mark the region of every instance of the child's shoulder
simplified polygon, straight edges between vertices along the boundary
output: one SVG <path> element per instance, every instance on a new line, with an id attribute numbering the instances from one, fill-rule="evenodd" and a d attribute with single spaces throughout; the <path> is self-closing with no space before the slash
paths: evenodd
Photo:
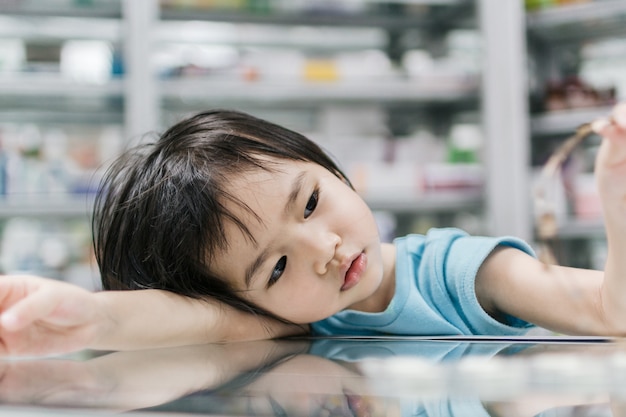
<path id="1" fill-rule="evenodd" d="M 479 235 L 472 235 L 461 229 L 452 227 L 430 229 L 424 234 L 410 234 L 394 239 L 398 263 L 405 262 L 409 259 L 419 259 L 419 263 L 428 263 L 434 266 L 446 263 L 454 264 L 462 268 L 474 268 L 480 265 L 489 254 L 498 246 L 506 246 L 519 249 L 535 257 L 534 249 L 526 242 L 521 239 L 510 236 L 495 237 Z"/>

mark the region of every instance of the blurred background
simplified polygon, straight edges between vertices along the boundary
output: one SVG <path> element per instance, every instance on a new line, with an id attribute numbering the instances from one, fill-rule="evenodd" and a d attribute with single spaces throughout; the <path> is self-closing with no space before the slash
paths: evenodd
<path id="1" fill-rule="evenodd" d="M 517 236 L 535 242 L 535 212 L 532 192 L 539 168 L 553 149 L 581 124 L 608 113 L 613 104 L 626 96 L 626 0 L 617 0 L 199 0 L 1 0 L 0 5 L 0 273 L 29 272 L 66 280 L 90 288 L 98 288 L 98 276 L 91 247 L 90 215 L 97 184 L 108 163 L 125 148 L 142 140 L 151 140 L 167 126 L 197 111 L 216 107 L 243 110 L 302 132 L 330 151 L 376 213 L 383 239 L 442 226 L 457 226 L 471 233 Z M 601 268 L 606 251 L 600 210 L 592 176 L 594 154 L 600 138 L 592 138 L 568 160 L 550 196 L 557 212 L 560 261 L 566 265 Z"/>

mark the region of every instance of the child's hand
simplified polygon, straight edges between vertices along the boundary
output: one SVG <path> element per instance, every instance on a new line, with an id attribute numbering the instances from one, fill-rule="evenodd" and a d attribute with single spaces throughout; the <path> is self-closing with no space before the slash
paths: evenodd
<path id="1" fill-rule="evenodd" d="M 96 339 L 102 323 L 106 321 L 102 316 L 101 310 L 95 294 L 74 285 L 50 279 L 22 275 L 18 276 L 0 276 L 0 349 L 0 355 L 45 355 L 70 352 L 82 349 L 92 344 Z"/>
<path id="2" fill-rule="evenodd" d="M 608 328 L 615 330 L 611 333 L 626 336 L 626 325 L 624 319 L 626 315 L 626 258 L 624 254 L 626 247 L 626 103 L 622 103 L 615 106 L 610 119 L 594 122 L 593 127 L 603 138 L 596 160 L 595 171 L 597 183 L 603 207 L 603 214 L 608 247 L 606 263 L 604 269 L 604 279 L 600 295 L 600 305 Z"/>
<path id="3" fill-rule="evenodd" d="M 615 106 L 610 119 L 599 120 L 593 123 L 594 130 L 604 138 L 596 159 L 596 177 L 606 215 L 614 213 L 620 217 L 626 213 L 626 111 L 626 102 Z M 626 223 L 626 216 L 623 221 Z"/>

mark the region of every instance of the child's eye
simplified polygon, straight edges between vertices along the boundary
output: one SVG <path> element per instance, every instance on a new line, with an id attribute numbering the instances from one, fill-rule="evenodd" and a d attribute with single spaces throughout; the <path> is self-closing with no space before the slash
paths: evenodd
<path id="1" fill-rule="evenodd" d="M 283 274 L 286 267 L 287 260 L 287 256 L 284 256 L 279 259 L 272 272 L 268 281 L 268 287 L 270 287 L 275 284 L 282 275 Z"/>
<path id="2" fill-rule="evenodd" d="M 304 213 L 304 217 L 305 219 L 309 217 L 313 212 L 316 208 L 318 203 L 319 197 L 319 189 L 315 189 L 308 201 L 306 205 Z"/>

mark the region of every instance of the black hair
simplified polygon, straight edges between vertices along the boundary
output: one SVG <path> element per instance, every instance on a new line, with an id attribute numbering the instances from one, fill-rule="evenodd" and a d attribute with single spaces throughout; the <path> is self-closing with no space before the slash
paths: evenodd
<path id="1" fill-rule="evenodd" d="M 197 299 L 214 298 L 238 309 L 276 318 L 273 314 L 243 299 L 228 281 L 212 274 L 210 266 L 215 254 L 228 248 L 224 225 L 228 221 L 233 222 L 253 241 L 252 236 L 244 223 L 227 208 L 232 203 L 254 216 L 250 209 L 231 192 L 231 180 L 238 175 L 256 169 L 271 170 L 266 159 L 303 161 L 319 164 L 349 184 L 347 178 L 330 157 L 315 143 L 299 133 L 241 112 L 225 110 L 215 110 L 200 113 L 179 122 L 164 132 L 156 142 L 136 146 L 123 153 L 106 171 L 96 197 L 92 227 L 95 253 L 101 275 L 103 290 L 161 289 Z"/>

